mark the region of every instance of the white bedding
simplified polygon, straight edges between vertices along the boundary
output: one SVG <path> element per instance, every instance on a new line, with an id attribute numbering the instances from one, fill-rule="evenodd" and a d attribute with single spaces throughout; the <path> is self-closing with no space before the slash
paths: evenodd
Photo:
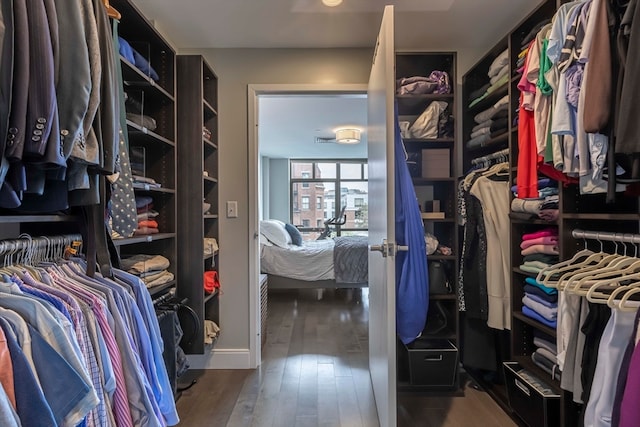
<path id="1" fill-rule="evenodd" d="M 334 242 L 331 238 L 324 240 L 303 242 L 302 246 L 289 245 L 286 249 L 273 245 L 274 246 L 261 245 L 261 272 L 287 277 L 294 279 L 310 281 L 323 280 L 331 280 L 335 278 L 334 271 L 333 251 Z"/>

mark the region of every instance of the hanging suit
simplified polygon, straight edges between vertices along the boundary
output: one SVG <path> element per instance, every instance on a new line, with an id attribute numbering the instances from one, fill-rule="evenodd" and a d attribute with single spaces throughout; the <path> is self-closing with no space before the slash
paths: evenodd
<path id="1" fill-rule="evenodd" d="M 2 193 L 1 186 L 2 188 L 9 167 L 9 163 L 4 154 L 6 143 L 5 135 L 7 135 L 9 123 L 13 72 L 13 55 L 14 33 L 13 0 L 0 2 L 0 55 L 2 62 L 9 65 L 0 68 L 0 194 Z"/>
<path id="2" fill-rule="evenodd" d="M 30 57 L 29 64 L 29 80 L 26 123 L 26 135 L 23 145 L 22 160 L 31 159 L 40 161 L 44 158 L 53 123 L 56 117 L 57 106 L 54 79 L 54 69 L 53 46 L 57 46 L 57 35 L 51 30 L 50 21 L 55 31 L 57 27 L 57 18 L 47 13 L 43 0 L 26 0 L 27 6 L 29 33 L 29 53 Z"/>
<path id="3" fill-rule="evenodd" d="M 58 58 L 59 68 L 57 75 L 56 87 L 57 101 L 64 157 L 68 158 L 76 143 L 84 145 L 84 118 L 87 112 L 91 90 L 91 81 L 88 50 L 81 45 L 85 35 L 84 23 L 81 14 L 80 0 L 56 0 L 56 6 L 60 12 L 57 17 L 58 21 L 58 36 L 60 47 Z"/>
<path id="4" fill-rule="evenodd" d="M 25 136 L 27 107 L 27 95 L 29 87 L 29 28 L 26 2 L 20 1 L 13 4 L 13 43 L 10 47 L 10 52 L 6 52 L 7 46 L 3 49 L 3 57 L 10 56 L 13 61 L 13 68 L 10 63 L 2 62 L 2 73 L 12 73 L 9 118 L 6 133 L 6 140 L 4 146 L 2 164 L 5 177 L 0 188 L 0 207 L 9 208 L 15 208 L 21 204 L 15 186 L 21 187 L 19 180 L 13 179 L 23 175 L 23 167 L 18 163 L 22 157 Z M 5 43 L 9 36 L 5 34 Z M 10 31 L 8 26 L 5 31 Z"/>
<path id="5" fill-rule="evenodd" d="M 99 202 L 98 174 L 112 174 L 116 167 L 116 159 L 119 142 L 119 112 L 117 95 L 119 88 L 114 68 L 120 65 L 116 58 L 112 43 L 112 37 L 109 20 L 103 3 L 99 0 L 93 0 L 93 8 L 96 19 L 98 37 L 101 55 L 102 78 L 101 83 L 100 104 L 93 123 L 93 128 L 97 141 L 97 150 L 99 154 L 99 165 L 97 169 L 88 169 L 86 178 L 89 182 L 89 188 L 83 188 L 69 192 L 69 203 L 73 206 L 96 204 Z"/>

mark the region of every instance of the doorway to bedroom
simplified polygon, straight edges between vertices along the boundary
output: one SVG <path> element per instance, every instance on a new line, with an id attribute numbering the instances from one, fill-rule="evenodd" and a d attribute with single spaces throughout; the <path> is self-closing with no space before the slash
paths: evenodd
<path id="1" fill-rule="evenodd" d="M 368 206 L 367 177 L 367 106 L 366 85 L 249 85 L 249 169 L 254 176 L 249 176 L 251 204 L 254 210 L 250 214 L 255 240 L 250 256 L 252 283 L 261 283 L 261 255 L 265 245 L 283 244 L 261 232 L 262 221 L 293 225 L 306 245 L 321 245 L 333 237 L 341 235 L 366 235 Z M 325 298 L 343 297 L 359 305 L 368 298 L 367 288 L 335 290 L 332 272 L 323 266 L 323 260 L 284 263 L 294 258 L 285 256 L 275 263 L 283 269 L 280 274 L 295 277 L 285 287 L 304 288 L 308 291 L 278 291 L 278 300 L 308 296 L 310 291 L 317 298 L 321 295 L 307 289 L 325 286 L 333 290 L 325 292 Z M 265 354 L 261 345 L 268 345 L 261 323 L 261 314 L 269 316 L 268 303 L 258 286 L 252 288 L 252 324 L 255 330 L 253 347 L 257 366 Z M 267 283 L 267 287 L 271 290 L 279 283 Z M 339 138 L 348 138 L 348 143 L 338 142 Z M 268 309 L 261 307 L 264 300 Z M 363 320 L 354 318 L 354 323 Z"/>

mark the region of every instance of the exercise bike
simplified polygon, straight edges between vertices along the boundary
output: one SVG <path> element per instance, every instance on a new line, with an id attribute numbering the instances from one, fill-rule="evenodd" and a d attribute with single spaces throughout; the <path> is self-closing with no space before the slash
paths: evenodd
<path id="1" fill-rule="evenodd" d="M 344 225 L 346 222 L 346 216 L 345 212 L 346 206 L 343 206 L 340 212 L 337 216 L 330 218 L 324 221 L 325 228 L 317 238 L 316 240 L 322 240 L 330 238 L 332 234 L 333 230 L 330 226 L 340 225 Z"/>

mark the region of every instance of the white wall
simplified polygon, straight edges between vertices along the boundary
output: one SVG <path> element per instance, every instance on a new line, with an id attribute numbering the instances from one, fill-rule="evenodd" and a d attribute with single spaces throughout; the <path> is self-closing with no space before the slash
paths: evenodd
<path id="1" fill-rule="evenodd" d="M 203 55 L 219 77 L 218 101 L 219 123 L 219 196 L 222 207 L 227 200 L 238 200 L 238 218 L 229 219 L 224 217 L 220 218 L 220 277 L 224 292 L 220 300 L 221 325 L 222 333 L 216 345 L 216 350 L 228 351 L 249 349 L 249 286 L 258 286 L 249 282 L 248 246 L 253 236 L 249 236 L 248 199 L 248 181 L 247 88 L 249 84 L 367 84 L 373 51 L 369 49 L 212 49 L 208 50 L 181 50 L 180 53 L 198 53 Z"/>
<path id="2" fill-rule="evenodd" d="M 220 221 L 220 275 L 224 291 L 220 305 L 222 334 L 216 346 L 217 350 L 241 351 L 249 348 L 249 286 L 256 286 L 249 283 L 249 243 L 253 237 L 249 235 L 248 196 L 247 88 L 249 84 L 367 84 L 372 56 L 372 49 L 211 49 L 207 50 L 180 50 L 185 54 L 191 53 L 202 54 L 219 76 L 219 127 L 220 153 L 219 190 L 221 206 L 228 200 L 237 200 L 239 217 L 231 219 L 222 217 Z M 483 55 L 484 50 L 466 50 L 458 53 L 458 84 L 456 88 L 460 95 L 462 75 Z M 270 190 L 268 206 L 273 214 L 273 192 Z"/>

